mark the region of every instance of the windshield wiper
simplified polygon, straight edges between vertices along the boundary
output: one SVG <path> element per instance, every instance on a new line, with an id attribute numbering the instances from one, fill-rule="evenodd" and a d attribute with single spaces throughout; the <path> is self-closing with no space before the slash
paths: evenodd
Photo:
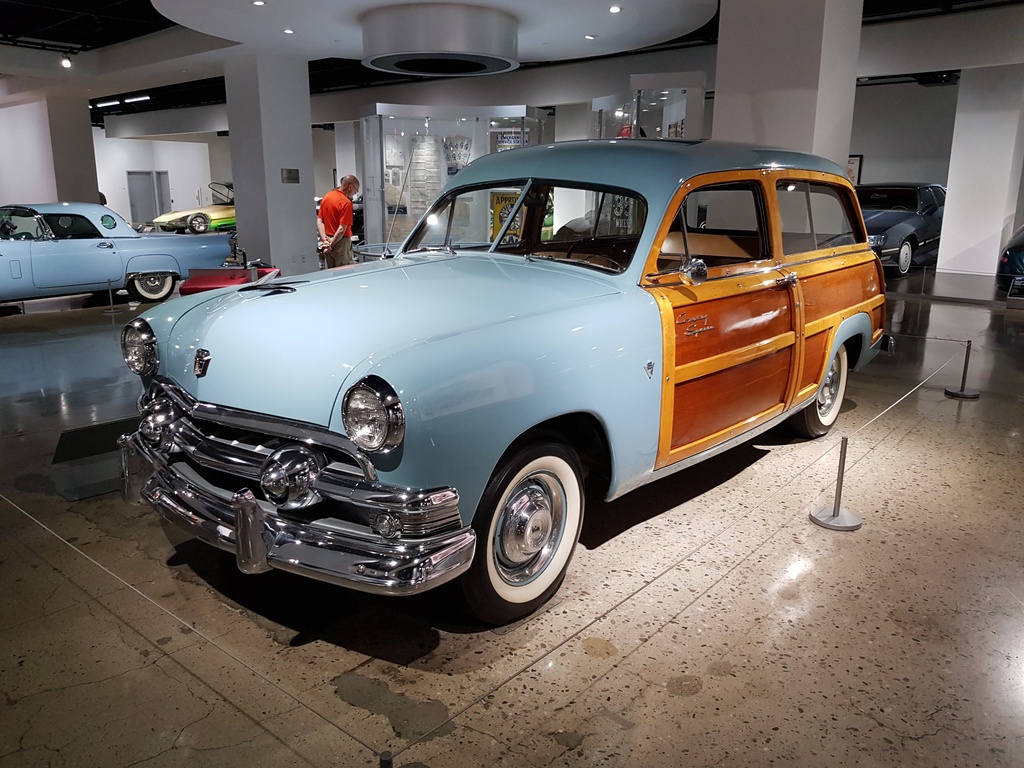
<path id="1" fill-rule="evenodd" d="M 423 246 L 402 252 L 404 256 L 416 253 L 421 253 L 425 252 L 430 253 L 445 253 L 451 255 L 455 255 L 456 253 L 452 247 L 446 244 L 447 245 L 435 246 Z"/>
<path id="2" fill-rule="evenodd" d="M 598 270 L 611 274 L 620 274 L 623 270 L 619 267 L 613 267 L 609 265 L 588 261 L 584 259 L 578 259 L 562 257 L 556 257 L 551 255 L 533 254 L 527 253 L 525 257 L 527 261 L 544 260 L 559 263 L 568 263 Z"/>

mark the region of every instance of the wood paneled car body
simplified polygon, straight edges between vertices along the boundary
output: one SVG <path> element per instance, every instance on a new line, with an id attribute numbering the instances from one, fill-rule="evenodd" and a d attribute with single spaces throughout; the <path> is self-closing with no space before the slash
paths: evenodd
<path id="1" fill-rule="evenodd" d="M 354 588 L 389 594 L 411 593 L 459 578 L 469 609 L 484 622 L 505 623 L 532 612 L 551 597 L 563 580 L 583 523 L 584 482 L 611 499 L 712 455 L 787 419 L 808 437 L 825 434 L 839 416 L 849 370 L 870 362 L 883 340 L 884 292 L 882 267 L 868 243 L 854 191 L 839 166 L 815 156 L 745 145 L 636 139 L 560 143 L 484 156 L 462 169 L 419 222 L 395 258 L 179 299 L 131 322 L 122 335 L 125 360 L 145 381 L 140 430 L 122 438 L 126 498 L 144 497 L 165 517 L 212 545 L 233 551 L 244 572 L 281 568 Z"/>

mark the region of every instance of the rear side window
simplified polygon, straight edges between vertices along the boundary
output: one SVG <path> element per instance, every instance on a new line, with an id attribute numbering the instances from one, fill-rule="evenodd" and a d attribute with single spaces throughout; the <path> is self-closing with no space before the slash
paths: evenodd
<path id="1" fill-rule="evenodd" d="M 56 239 L 95 239 L 100 238 L 100 233 L 88 218 L 80 215 L 68 213 L 44 214 L 43 217 Z"/>
<path id="2" fill-rule="evenodd" d="M 739 263 L 767 259 L 767 243 L 760 186 L 755 182 L 737 182 L 711 185 L 698 188 L 686 196 L 663 248 L 663 252 L 669 253 L 686 251 L 690 256 L 700 258 L 710 267 L 733 265 Z"/>
<path id="3" fill-rule="evenodd" d="M 790 180 L 781 180 L 776 184 L 782 230 L 783 250 L 787 255 L 854 244 L 860 241 L 847 198 L 841 188 L 822 183 Z"/>

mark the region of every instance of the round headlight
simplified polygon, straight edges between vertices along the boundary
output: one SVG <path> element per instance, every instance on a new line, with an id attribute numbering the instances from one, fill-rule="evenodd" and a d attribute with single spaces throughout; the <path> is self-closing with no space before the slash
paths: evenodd
<path id="1" fill-rule="evenodd" d="M 359 448 L 368 452 L 388 451 L 400 445 L 404 438 L 404 412 L 398 396 L 388 384 L 378 377 L 372 376 L 364 379 L 348 391 L 344 399 L 342 411 L 343 424 L 349 437 Z"/>
<path id="2" fill-rule="evenodd" d="M 121 336 L 121 345 L 123 358 L 128 367 L 136 374 L 141 376 L 150 374 L 156 371 L 158 364 L 157 342 L 152 329 L 146 321 L 140 318 L 136 318 L 123 328 Z"/>

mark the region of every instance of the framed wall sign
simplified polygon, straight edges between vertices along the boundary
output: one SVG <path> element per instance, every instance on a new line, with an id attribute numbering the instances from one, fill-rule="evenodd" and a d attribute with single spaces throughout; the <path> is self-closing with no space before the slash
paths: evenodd
<path id="1" fill-rule="evenodd" d="M 855 185 L 860 184 L 861 172 L 861 168 L 863 160 L 863 155 L 859 154 L 850 154 L 848 160 L 846 170 L 847 175 L 851 183 Z"/>

